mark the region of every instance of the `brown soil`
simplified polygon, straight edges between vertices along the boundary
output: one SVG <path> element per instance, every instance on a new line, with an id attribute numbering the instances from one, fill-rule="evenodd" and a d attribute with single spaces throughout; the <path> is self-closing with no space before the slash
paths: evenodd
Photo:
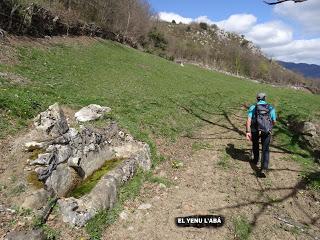
<path id="1" fill-rule="evenodd" d="M 165 188 L 157 184 L 146 182 L 143 186 L 139 198 L 125 203 L 125 211 L 127 215 L 126 219 L 119 218 L 116 223 L 106 229 L 102 239 L 239 239 L 235 234 L 234 220 L 240 216 L 247 218 L 252 228 L 250 239 L 315 239 L 320 236 L 320 193 L 308 190 L 301 179 L 302 166 L 296 162 L 290 159 L 290 155 L 278 149 L 278 144 L 274 142 L 271 151 L 270 169 L 267 178 L 258 178 L 255 173 L 256 169 L 249 164 L 250 152 L 250 144 L 245 140 L 242 132 L 244 117 L 234 115 L 228 121 L 218 120 L 218 125 L 209 123 L 190 137 L 181 137 L 174 143 L 160 139 L 156 140 L 158 150 L 168 158 L 153 171 L 155 175 L 169 180 L 174 184 Z M 8 138 L 0 143 L 0 183 L 7 188 L 0 187 L 0 204 L 6 208 L 12 208 L 19 205 L 32 188 L 26 181 L 27 171 L 27 159 L 31 157 L 20 149 L 29 136 L 26 131 L 17 136 Z M 192 215 L 195 214 L 216 214 L 225 216 L 226 222 L 222 228 L 216 229 L 183 229 L 176 227 L 174 221 L 175 217 Z M 8 231 L 25 227 L 32 222 L 31 216 L 17 216 L 20 214 L 0 211 L 0 238 Z M 89 239 L 84 229 L 75 229 L 67 226 L 55 212 L 49 218 L 48 224 L 61 232 L 61 239 Z M 137 208 L 143 203 L 149 203 L 153 206 L 145 211 Z M 183 166 L 179 168 L 172 168 L 172 162 L 177 160 L 183 162 Z M 66 115 L 71 116 L 75 112 L 71 109 L 65 108 Z M 285 219 L 299 228 L 293 227 L 278 219 Z M 18 185 L 26 186 L 23 191 L 19 191 Z"/>
<path id="2" fill-rule="evenodd" d="M 291 160 L 284 160 L 291 156 L 279 150 L 275 147 L 271 149 L 271 157 L 270 170 L 266 178 L 258 178 L 255 173 L 255 167 L 249 164 L 250 154 L 250 144 L 246 142 L 240 130 L 244 119 L 234 116 L 228 124 L 223 122 L 220 126 L 209 124 L 191 138 L 180 138 L 175 144 L 158 141 L 158 147 L 170 160 L 159 166 L 155 171 L 156 176 L 169 178 L 175 185 L 164 188 L 156 184 L 145 183 L 138 199 L 126 204 L 125 211 L 129 216 L 125 219 L 119 219 L 115 224 L 105 230 L 103 239 L 234 239 L 238 239 L 235 234 L 234 219 L 240 216 L 246 217 L 250 223 L 252 230 L 250 234 L 250 239 L 313 239 L 320 236 L 320 194 L 306 189 L 301 179 L 302 166 Z M 175 217 L 188 216 L 195 214 L 216 214 L 225 216 L 226 221 L 225 226 L 219 229 L 183 229 L 176 227 L 174 221 Z M 173 160 L 181 160 L 185 165 L 179 169 L 172 168 Z M 138 210 L 138 206 L 143 203 L 149 203 L 153 206 L 147 210 Z M 204 149 L 196 151 L 191 148 L 196 143 L 201 143 Z M 286 219 L 297 228 L 291 227 L 280 219 Z M 298 228 L 303 224 L 308 225 L 302 230 Z"/>

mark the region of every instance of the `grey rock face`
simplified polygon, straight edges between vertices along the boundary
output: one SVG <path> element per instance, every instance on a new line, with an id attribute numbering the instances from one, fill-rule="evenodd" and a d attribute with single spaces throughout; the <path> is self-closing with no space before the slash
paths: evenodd
<path id="1" fill-rule="evenodd" d="M 47 189 L 53 190 L 55 194 L 59 197 L 63 197 L 67 195 L 81 180 L 76 171 L 68 166 L 67 164 L 61 164 L 57 166 L 56 170 L 53 171 L 50 177 L 49 176 L 45 183 Z"/>
<path id="2" fill-rule="evenodd" d="M 104 113 L 107 113 L 111 111 L 111 108 L 107 107 L 103 107 L 99 105 L 95 104 L 91 104 L 79 110 L 75 115 L 76 120 L 79 122 L 85 122 L 94 120 L 98 119 L 103 116 Z"/>
<path id="3" fill-rule="evenodd" d="M 37 129 L 43 131 L 48 135 L 52 137 L 57 137 L 67 132 L 69 128 L 69 127 L 64 114 L 58 103 L 55 103 L 55 104 L 49 107 L 47 111 L 41 113 L 35 118 L 34 123 Z"/>
<path id="4" fill-rule="evenodd" d="M 116 146 L 112 148 L 115 153 L 116 157 L 123 158 L 128 158 L 134 155 L 138 158 L 138 162 L 141 168 L 145 170 L 147 170 L 151 168 L 151 157 L 150 148 L 148 144 L 136 141 L 131 141 L 125 143 L 121 145 Z"/>
<path id="5" fill-rule="evenodd" d="M 94 173 L 96 170 L 101 168 L 107 160 L 109 160 L 115 158 L 115 156 L 114 152 L 110 148 L 106 146 L 96 151 L 89 151 L 81 157 L 81 160 L 79 166 L 84 174 L 84 179 L 85 179 Z"/>
<path id="6" fill-rule="evenodd" d="M 28 196 L 26 198 L 23 204 L 22 205 L 23 208 L 28 209 L 39 209 L 46 204 L 50 196 L 50 193 L 47 191 L 43 189 L 41 189 L 39 190 L 34 192 Z"/>
<path id="7" fill-rule="evenodd" d="M 312 150 L 315 156 L 317 161 L 320 161 L 320 126 L 317 124 L 310 122 L 303 122 L 299 124 L 298 124 L 295 126 L 293 126 L 293 129 L 297 132 L 301 134 L 301 138 L 307 147 L 309 147 L 310 150 Z"/>
<path id="8" fill-rule="evenodd" d="M 80 207 L 79 206 L 79 202 L 77 199 L 73 198 L 67 198 L 69 199 L 64 199 L 58 200 L 58 204 L 60 208 L 63 217 L 63 221 L 71 224 L 75 226 L 84 226 L 87 221 L 92 217 L 90 213 L 85 211 L 82 211 Z"/>
<path id="9" fill-rule="evenodd" d="M 78 199 L 71 198 L 67 199 L 62 199 L 58 201 L 59 206 L 62 213 L 64 222 L 80 227 L 84 226 L 86 222 L 94 216 L 101 210 L 111 209 L 117 201 L 117 194 L 121 185 L 122 185 L 133 177 L 139 166 L 141 161 L 141 156 L 137 155 L 128 159 L 123 162 L 115 169 L 111 171 L 102 178 L 93 189 L 90 193 Z"/>

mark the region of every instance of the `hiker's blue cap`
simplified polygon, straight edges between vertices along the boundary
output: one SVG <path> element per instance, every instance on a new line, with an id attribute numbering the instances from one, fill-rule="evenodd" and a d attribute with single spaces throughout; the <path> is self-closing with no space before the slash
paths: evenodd
<path id="1" fill-rule="evenodd" d="M 258 93 L 257 95 L 257 99 L 259 100 L 263 100 L 262 99 L 266 98 L 266 94 L 264 93 Z"/>

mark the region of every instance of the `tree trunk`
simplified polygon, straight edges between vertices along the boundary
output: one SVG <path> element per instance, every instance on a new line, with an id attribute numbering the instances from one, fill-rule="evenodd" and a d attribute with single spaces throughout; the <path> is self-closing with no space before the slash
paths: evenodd
<path id="1" fill-rule="evenodd" d="M 13 18 L 14 13 L 15 13 L 19 6 L 19 4 L 15 4 L 12 9 L 10 15 L 9 23 L 8 26 L 8 30 L 11 30 L 12 26 Z"/>
<path id="2" fill-rule="evenodd" d="M 128 31 L 130 23 L 131 17 L 131 3 L 130 5 L 131 1 L 132 0 L 128 0 L 128 13 L 127 24 L 125 32 L 125 37 L 127 38 Z"/>

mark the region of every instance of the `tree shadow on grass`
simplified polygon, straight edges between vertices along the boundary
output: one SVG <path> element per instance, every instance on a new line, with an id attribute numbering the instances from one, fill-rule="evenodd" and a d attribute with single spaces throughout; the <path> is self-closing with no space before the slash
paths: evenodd
<path id="1" fill-rule="evenodd" d="M 206 123 L 231 131 L 235 133 L 239 136 L 245 136 L 245 131 L 242 130 L 238 127 L 236 125 L 232 120 L 229 115 L 225 110 L 217 110 L 221 112 L 222 113 L 217 113 L 213 115 L 219 115 L 224 117 L 223 119 L 225 120 L 227 124 L 221 123 L 221 119 L 217 121 L 212 121 L 206 118 L 192 109 L 192 108 L 184 106 L 177 104 L 180 108 L 197 118 Z M 296 143 L 297 143 L 297 136 L 292 134 L 287 126 L 288 124 L 283 120 L 279 119 L 279 123 L 281 123 L 281 126 L 277 126 L 277 130 L 274 134 L 275 137 L 279 132 L 280 131 L 286 134 L 290 137 L 291 137 L 291 142 L 287 144 L 282 145 L 271 143 L 270 146 L 276 149 L 281 153 L 292 154 L 298 155 L 305 158 L 310 156 L 307 154 L 303 153 L 290 149 L 290 147 Z M 311 151 L 305 148 L 302 143 L 299 143 L 299 146 L 304 149 L 308 151 L 311 155 L 315 155 Z M 225 138 L 221 138 L 219 139 L 223 139 Z M 240 139 L 236 139 L 234 140 L 238 140 Z"/>
<path id="2" fill-rule="evenodd" d="M 288 199 L 292 199 L 296 206 L 308 220 L 300 223 L 307 225 L 310 224 L 316 227 L 319 223 L 320 217 L 312 215 L 306 211 L 302 205 L 296 200 L 298 192 L 306 189 L 312 179 L 319 179 L 320 172 L 309 172 L 306 176 L 296 183 L 293 187 L 273 188 L 265 188 L 260 179 L 256 178 L 259 187 L 257 196 L 259 196 L 254 200 L 248 201 L 244 201 L 244 202 L 213 209 L 209 209 L 208 211 L 213 212 L 217 212 L 228 209 L 240 209 L 249 206 L 257 205 L 259 209 L 253 214 L 253 219 L 249 224 L 254 228 L 255 228 L 259 219 L 262 215 L 266 213 L 268 208 L 280 203 L 287 201 Z M 280 191 L 282 190 L 289 190 L 290 192 L 284 196 L 280 198 L 272 200 L 268 196 L 268 192 Z M 306 227 L 305 233 L 312 236 L 308 231 Z M 275 213 L 274 217 L 278 216 L 281 213 Z M 265 200 L 261 199 L 260 200 L 260 196 L 264 196 Z"/>

